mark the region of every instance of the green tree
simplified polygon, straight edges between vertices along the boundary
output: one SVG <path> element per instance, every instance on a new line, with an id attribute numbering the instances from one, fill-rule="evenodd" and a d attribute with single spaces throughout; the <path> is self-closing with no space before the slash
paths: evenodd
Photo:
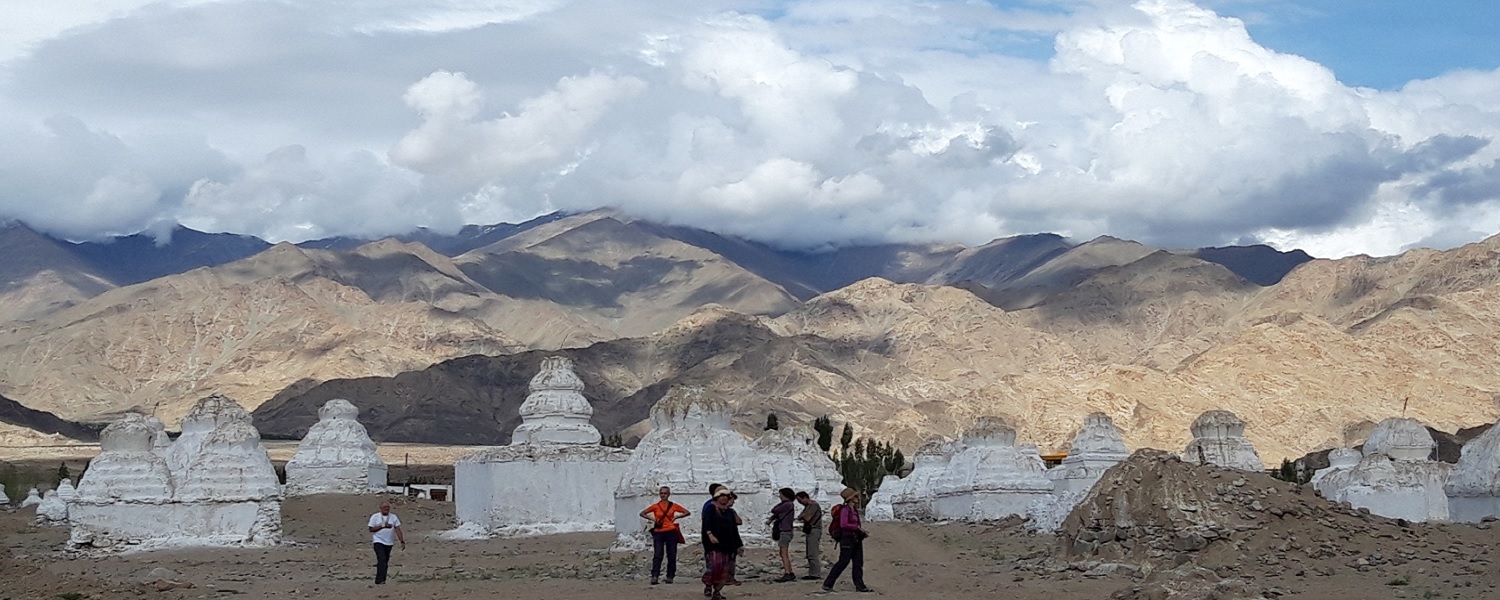
<path id="1" fill-rule="evenodd" d="M 779 421 L 777 415 L 774 413 L 769 413 L 764 430 L 779 430 Z"/>
<path id="2" fill-rule="evenodd" d="M 624 447 L 624 442 L 622 437 L 620 434 L 616 433 L 601 438 L 601 445 L 607 447 Z"/>
<path id="3" fill-rule="evenodd" d="M 877 491 L 885 475 L 896 474 L 904 465 L 904 455 L 894 448 L 893 444 L 875 439 L 861 437 L 852 442 L 835 456 L 835 462 L 842 476 L 845 485 L 860 491 L 866 500 Z"/>
<path id="4" fill-rule="evenodd" d="M 846 422 L 840 437 L 840 443 L 841 453 L 847 454 L 851 444 L 854 439 L 852 424 Z"/>
<path id="5" fill-rule="evenodd" d="M 66 463 L 60 463 L 53 485 L 54 489 L 59 486 L 62 481 L 70 479 L 71 475 Z"/>
<path id="6" fill-rule="evenodd" d="M 833 426 L 830 418 L 826 414 L 815 419 L 813 427 L 817 435 L 817 444 L 824 453 L 831 451 Z"/>

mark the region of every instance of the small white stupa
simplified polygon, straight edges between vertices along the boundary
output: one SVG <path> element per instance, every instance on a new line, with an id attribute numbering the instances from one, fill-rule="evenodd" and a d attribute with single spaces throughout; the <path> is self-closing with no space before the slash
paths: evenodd
<path id="1" fill-rule="evenodd" d="M 205 545 L 271 545 L 279 542 L 281 492 L 274 468 L 247 411 L 230 399 L 217 395 L 199 401 L 182 421 L 183 436 L 162 457 L 156 444 L 159 429 L 139 414 L 127 414 L 101 433 L 101 451 L 79 482 L 76 498 L 68 503 L 68 519 L 72 526 L 71 545 L 100 548 L 123 544 L 145 544 L 155 546 Z"/>
<path id="2" fill-rule="evenodd" d="M 166 430 L 165 424 L 158 418 L 154 416 L 148 416 L 145 421 L 151 428 L 153 432 L 151 443 L 152 451 L 162 457 L 165 458 L 173 442 Z"/>
<path id="3" fill-rule="evenodd" d="M 913 470 L 890 491 L 889 498 L 894 519 L 904 521 L 921 521 L 934 520 L 938 518 L 934 503 L 936 482 L 945 475 L 951 462 L 961 447 L 959 443 L 946 440 L 928 441 L 917 450 L 913 457 Z M 877 496 L 886 494 L 884 483 Z"/>
<path id="4" fill-rule="evenodd" d="M 1379 423 L 1371 433 L 1365 445 L 1360 461 L 1355 466 L 1336 469 L 1329 467 L 1314 488 L 1326 498 L 1333 501 L 1348 502 L 1351 506 L 1368 509 L 1374 514 L 1417 522 L 1448 520 L 1449 515 L 1448 502 L 1444 489 L 1454 465 L 1428 460 L 1436 445 L 1427 429 L 1417 420 L 1405 418 L 1390 418 Z"/>
<path id="5" fill-rule="evenodd" d="M 71 479 L 64 478 L 58 483 L 57 491 L 60 498 L 65 502 L 69 502 L 77 497 L 77 491 Z"/>
<path id="6" fill-rule="evenodd" d="M 1362 458 L 1362 454 L 1359 450 L 1351 448 L 1334 448 L 1328 453 L 1329 466 L 1314 472 L 1308 483 L 1320 492 L 1323 490 L 1322 481 L 1334 474 L 1349 470 L 1357 466 Z M 1323 494 L 1327 497 L 1332 498 L 1327 494 Z"/>
<path id="7" fill-rule="evenodd" d="M 1457 522 L 1479 522 L 1488 517 L 1500 517 L 1500 428 L 1492 426 L 1482 434 L 1466 443 L 1445 488 L 1449 503 L 1450 519 Z"/>
<path id="8" fill-rule="evenodd" d="M 1059 493 L 1074 492 L 1087 492 L 1102 476 L 1105 471 L 1128 458 L 1129 454 L 1119 430 L 1109 416 L 1099 412 L 1095 412 L 1086 416 L 1082 427 L 1074 437 L 1067 455 L 1059 466 L 1049 470 L 1047 474 L 1054 484 L 1054 490 Z"/>
<path id="9" fill-rule="evenodd" d="M 4 485 L 0 483 L 0 506 L 8 506 L 11 502 Z"/>
<path id="10" fill-rule="evenodd" d="M 67 503 L 61 496 L 57 490 L 48 490 L 43 496 L 41 501 L 36 507 L 36 523 L 44 525 L 59 525 L 65 523 L 68 517 Z"/>
<path id="11" fill-rule="evenodd" d="M 746 438 L 730 428 L 733 408 L 728 402 L 697 387 L 672 387 L 650 410 L 651 430 L 641 440 L 626 466 L 626 472 L 615 492 L 615 525 L 621 547 L 638 546 L 644 538 L 644 529 L 648 524 L 637 516 L 640 511 L 656 501 L 658 488 L 665 485 L 673 490 L 675 501 L 697 514 L 708 497 L 708 486 L 715 482 L 729 486 L 738 496 L 736 511 L 755 518 L 765 514 L 777 503 L 774 490 L 780 487 L 777 483 L 763 480 L 762 460 Z M 764 529 L 747 526 L 741 532 L 750 537 Z"/>
<path id="12" fill-rule="evenodd" d="M 945 473 L 935 481 L 933 503 L 937 518 L 970 521 L 995 520 L 1014 515 L 1024 515 L 1033 502 L 1051 495 L 1053 486 L 1046 476 L 1046 468 L 1034 446 L 1027 451 L 1016 446 L 1016 430 L 1000 417 L 982 417 L 964 434 L 963 447 L 950 461 Z"/>
<path id="13" fill-rule="evenodd" d="M 590 420 L 593 410 L 583 393 L 584 385 L 573 370 L 573 363 L 567 357 L 544 357 L 539 373 L 530 381 L 528 396 L 519 409 L 522 422 L 515 430 L 511 445 L 481 450 L 459 460 L 455 466 L 455 513 L 460 526 L 450 537 L 516 536 L 588 531 L 607 531 L 614 528 L 615 503 L 610 493 L 622 478 L 630 453 L 628 449 L 600 446 L 601 436 Z"/>
<path id="14" fill-rule="evenodd" d="M 1198 464 L 1214 464 L 1222 467 L 1250 471 L 1263 471 L 1264 467 L 1253 445 L 1244 436 L 1246 423 L 1231 412 L 1223 410 L 1210 410 L 1201 414 L 1191 425 L 1191 431 L 1194 438 L 1188 445 L 1182 455 L 1183 461 Z"/>
<path id="15" fill-rule="evenodd" d="M 896 475 L 885 475 L 877 491 L 871 496 L 863 517 L 867 520 L 876 522 L 896 520 L 891 498 L 900 491 L 903 479 Z"/>
<path id="16" fill-rule="evenodd" d="M 42 498 L 37 488 L 33 487 L 28 491 L 27 497 L 20 502 L 19 506 L 22 508 L 34 506 L 38 505 L 42 502 Z"/>
<path id="17" fill-rule="evenodd" d="M 346 399 L 331 399 L 319 409 L 319 421 L 312 426 L 299 444 L 297 451 L 285 467 L 287 481 L 286 493 L 293 496 L 328 493 L 347 494 L 374 493 L 384 492 L 387 484 L 387 466 L 377 453 L 376 446 L 357 419 L 360 410 Z"/>

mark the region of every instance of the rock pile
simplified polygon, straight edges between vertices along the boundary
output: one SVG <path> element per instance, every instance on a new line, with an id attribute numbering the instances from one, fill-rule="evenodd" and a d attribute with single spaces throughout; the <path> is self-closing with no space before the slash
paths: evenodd
<path id="1" fill-rule="evenodd" d="M 1108 473 L 1063 524 L 1053 560 L 1092 569 L 1116 564 L 1145 573 L 1168 570 L 1177 566 L 1202 567 L 1216 574 L 1215 580 L 1238 578 L 1274 581 L 1287 577 L 1330 576 L 1346 568 L 1366 572 L 1395 574 L 1457 560 L 1466 563 L 1459 571 L 1483 572 L 1492 564 L 1486 545 L 1473 543 L 1486 534 L 1468 526 L 1422 523 L 1387 518 L 1318 497 L 1308 486 L 1279 481 L 1262 474 L 1246 473 L 1210 465 L 1194 465 L 1157 450 L 1140 450 Z"/>

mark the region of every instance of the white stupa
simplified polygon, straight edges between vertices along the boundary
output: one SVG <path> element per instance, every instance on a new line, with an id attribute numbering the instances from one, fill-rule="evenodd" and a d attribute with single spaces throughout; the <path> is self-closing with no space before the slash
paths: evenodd
<path id="1" fill-rule="evenodd" d="M 1119 430 L 1108 415 L 1097 411 L 1086 416 L 1082 427 L 1075 436 L 1070 446 L 1068 455 L 1059 466 L 1049 470 L 1047 474 L 1054 484 L 1054 490 L 1060 493 L 1071 492 L 1087 492 L 1102 476 L 1105 471 L 1128 458 L 1129 454 Z"/>
<path id="2" fill-rule="evenodd" d="M 162 457 L 165 458 L 173 442 L 166 430 L 165 425 L 160 419 L 154 416 L 148 416 L 146 421 L 153 431 L 151 443 L 152 451 Z"/>
<path id="3" fill-rule="evenodd" d="M 57 490 L 48 490 L 43 496 L 41 501 L 36 507 L 36 523 L 46 525 L 59 525 L 67 522 L 68 510 L 67 504 Z"/>
<path id="4" fill-rule="evenodd" d="M 1362 458 L 1362 454 L 1359 450 L 1351 448 L 1334 448 L 1328 453 L 1329 466 L 1314 472 L 1308 483 L 1321 492 L 1323 488 L 1321 482 L 1333 474 L 1349 470 L 1357 466 Z M 1323 494 L 1327 497 L 1332 498 L 1327 494 Z"/>
<path id="5" fill-rule="evenodd" d="M 1014 515 L 1024 515 L 1033 502 L 1051 495 L 1054 486 L 1046 476 L 1046 468 L 1034 446 L 1025 450 L 1016 446 L 1016 430 L 1003 419 L 998 417 L 982 417 L 964 434 L 962 450 L 952 457 L 944 474 L 935 480 L 933 504 L 937 518 L 970 521 L 994 520 Z"/>
<path id="6" fill-rule="evenodd" d="M 1368 509 L 1374 514 L 1416 522 L 1449 520 L 1448 499 L 1443 490 L 1454 465 L 1428 460 L 1436 444 L 1423 424 L 1413 419 L 1391 418 L 1378 423 L 1366 442 L 1360 461 L 1352 467 L 1330 468 L 1319 477 L 1315 489 L 1326 498 L 1333 501 L 1348 502 L 1351 506 Z"/>
<path id="7" fill-rule="evenodd" d="M 600 446 L 601 435 L 589 421 L 593 411 L 583 393 L 584 385 L 574 372 L 572 361 L 564 357 L 546 357 L 542 361 L 539 373 L 530 381 L 528 397 L 519 410 L 523 422 L 515 429 L 511 445 L 482 450 L 460 459 L 455 466 L 455 513 L 460 526 L 450 537 L 518 536 L 587 531 L 607 531 L 614 528 L 615 503 L 611 494 L 623 475 L 630 450 Z"/>
<path id="8" fill-rule="evenodd" d="M 1500 517 L 1500 427 L 1490 427 L 1484 433 L 1463 445 L 1460 459 L 1456 464 L 1445 488 L 1449 503 L 1450 519 L 1457 522 L 1478 522 L 1487 517 Z"/>
<path id="9" fill-rule="evenodd" d="M 643 437 L 627 464 L 625 474 L 615 492 L 615 524 L 621 547 L 640 545 L 644 537 L 643 529 L 648 524 L 637 517 L 640 511 L 657 500 L 657 490 L 661 485 L 673 489 L 675 501 L 697 514 L 708 497 L 707 488 L 712 483 L 726 484 L 739 496 L 735 510 L 741 514 L 755 517 L 766 514 L 777 502 L 774 490 L 783 486 L 763 479 L 762 460 L 746 438 L 729 427 L 734 408 L 728 402 L 697 387 L 673 387 L 652 408 L 650 414 L 652 430 Z M 747 537 L 753 537 L 762 528 L 748 527 L 741 530 Z"/>
<path id="10" fill-rule="evenodd" d="M 144 544 L 151 546 L 210 545 L 270 545 L 279 542 L 281 490 L 274 469 L 246 410 L 227 398 L 216 395 L 200 400 L 182 421 L 183 436 L 161 456 L 155 441 L 160 430 L 141 415 L 127 414 L 101 433 L 101 451 L 78 484 L 77 497 L 67 504 L 72 532 L 70 543 L 75 546 L 109 547 L 121 544 Z"/>
<path id="11" fill-rule="evenodd" d="M 387 484 L 387 466 L 377 453 L 375 445 L 364 426 L 357 420 L 359 409 L 347 400 L 331 399 L 319 409 L 319 421 L 312 426 L 299 444 L 297 451 L 285 467 L 287 481 L 286 494 L 291 496 L 330 493 L 351 494 L 384 492 Z"/>
<path id="12" fill-rule="evenodd" d="M 929 441 L 918 449 L 913 457 L 913 470 L 892 489 L 889 496 L 894 519 L 905 521 L 926 521 L 938 518 L 934 503 L 936 482 L 945 475 L 952 460 L 962 447 L 960 443 L 945 440 Z M 885 495 L 885 484 L 876 496 Z"/>
<path id="13" fill-rule="evenodd" d="M 898 475 L 886 475 L 875 493 L 871 496 L 863 517 L 867 520 L 876 522 L 896 520 L 892 500 L 893 496 L 898 493 L 903 484 L 903 480 Z"/>
<path id="14" fill-rule="evenodd" d="M 8 506 L 11 502 L 7 493 L 4 485 L 0 483 L 0 506 Z"/>
<path id="15" fill-rule="evenodd" d="M 760 461 L 759 480 L 780 488 L 786 487 L 805 492 L 825 507 L 842 501 L 839 495 L 845 486 L 834 461 L 816 445 L 816 435 L 811 430 L 800 427 L 791 426 L 781 429 L 765 430 L 750 443 Z"/>
<path id="16" fill-rule="evenodd" d="M 57 489 L 58 494 L 61 499 L 66 502 L 71 501 L 77 497 L 77 491 L 71 479 L 64 478 L 59 483 Z"/>
<path id="17" fill-rule="evenodd" d="M 1223 410 L 1210 410 L 1201 414 L 1191 425 L 1191 431 L 1194 438 L 1188 445 L 1181 456 L 1184 461 L 1197 464 L 1214 464 L 1222 467 L 1250 471 L 1263 471 L 1264 467 L 1253 445 L 1244 436 L 1246 423 L 1231 412 Z"/>
<path id="18" fill-rule="evenodd" d="M 19 506 L 22 508 L 40 505 L 43 499 L 37 488 L 33 487 L 28 492 L 27 497 L 20 502 Z"/>

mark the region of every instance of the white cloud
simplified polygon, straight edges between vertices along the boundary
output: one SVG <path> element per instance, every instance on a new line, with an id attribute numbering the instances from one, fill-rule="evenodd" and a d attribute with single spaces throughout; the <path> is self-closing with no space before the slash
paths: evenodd
<path id="1" fill-rule="evenodd" d="M 636 7 L 594 0 L 437 0 L 367 3 L 347 11 L 333 4 L 227 0 L 209 4 L 119 5 L 80 20 L 86 28 L 36 27 L 41 44 L 6 65 L 11 76 L 0 88 L 0 128 L 40 151 L 0 150 L 0 184 L 16 191 L 0 201 L 0 213 L 74 236 L 144 227 L 161 220 L 291 239 L 334 234 L 378 234 L 417 224 L 441 227 L 612 205 L 652 218 L 801 247 L 872 241 L 982 241 L 1015 233 L 1049 230 L 1085 238 L 1105 233 L 1170 246 L 1219 244 L 1254 237 L 1323 254 L 1394 252 L 1414 243 L 1448 243 L 1500 228 L 1500 78 L 1500 72 L 1456 72 L 1389 91 L 1349 88 L 1324 66 L 1259 46 L 1241 23 L 1182 0 L 1032 4 L 1006 10 L 991 3 L 819 0 L 758 4 L 671 1 Z M 1050 57 L 1028 54 L 1051 41 Z"/>

